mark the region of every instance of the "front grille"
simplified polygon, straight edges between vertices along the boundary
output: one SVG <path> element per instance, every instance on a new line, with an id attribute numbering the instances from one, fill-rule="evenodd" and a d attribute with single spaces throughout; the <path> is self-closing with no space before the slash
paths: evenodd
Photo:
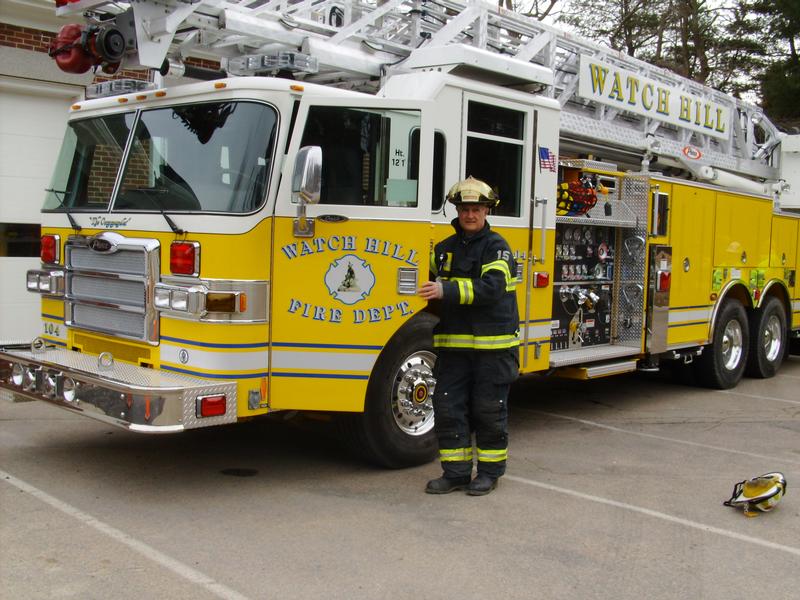
<path id="1" fill-rule="evenodd" d="M 113 279 L 103 276 L 90 276 L 74 273 L 70 279 L 70 289 L 72 297 L 77 300 L 92 300 L 137 307 L 144 307 L 146 299 L 144 296 L 145 288 L 142 281 L 132 280 Z"/>
<path id="2" fill-rule="evenodd" d="M 72 308 L 72 325 L 84 329 L 122 335 L 128 337 L 134 337 L 138 339 L 144 339 L 145 329 L 144 315 L 137 314 L 104 307 L 81 304 L 74 304 Z"/>
<path id="3" fill-rule="evenodd" d="M 97 253 L 86 247 L 76 246 L 71 249 L 69 260 L 72 267 L 78 270 L 92 271 L 96 270 L 114 273 L 121 273 L 146 276 L 146 260 L 141 250 L 120 250 L 111 254 Z"/>
<path id="4" fill-rule="evenodd" d="M 73 236 L 67 241 L 65 259 L 66 325 L 90 331 L 95 331 L 152 343 L 158 341 L 157 313 L 152 305 L 152 292 L 160 269 L 158 240 L 129 238 L 113 232 L 105 232 L 92 237 Z"/>

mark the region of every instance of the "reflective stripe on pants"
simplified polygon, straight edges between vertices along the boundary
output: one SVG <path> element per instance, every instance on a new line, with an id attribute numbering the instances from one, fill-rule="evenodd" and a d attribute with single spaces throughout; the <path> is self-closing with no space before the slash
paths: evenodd
<path id="1" fill-rule="evenodd" d="M 511 383 L 518 373 L 517 353 L 516 349 L 496 352 L 476 351 L 452 351 L 440 350 L 435 367 L 436 387 L 433 399 L 435 418 L 435 428 L 439 444 L 442 468 L 446 477 L 460 477 L 472 475 L 472 434 L 473 430 L 478 451 L 478 472 L 494 477 L 499 477 L 505 472 L 508 442 L 507 427 L 507 396 Z"/>

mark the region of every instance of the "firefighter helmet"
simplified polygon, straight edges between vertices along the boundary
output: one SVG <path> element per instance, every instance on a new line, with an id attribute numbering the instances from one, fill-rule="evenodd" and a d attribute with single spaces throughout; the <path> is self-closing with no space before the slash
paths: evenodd
<path id="1" fill-rule="evenodd" d="M 757 516 L 756 508 L 763 512 L 769 512 L 780 500 L 786 491 L 786 480 L 783 474 L 778 472 L 772 472 L 736 484 L 730 499 L 724 502 L 725 506 L 743 507 L 745 516 Z"/>
<path id="2" fill-rule="evenodd" d="M 463 204 L 481 204 L 493 208 L 499 204 L 500 200 L 492 188 L 484 182 L 469 176 L 468 178 L 453 185 L 448 192 L 447 196 L 447 200 L 457 206 Z"/>

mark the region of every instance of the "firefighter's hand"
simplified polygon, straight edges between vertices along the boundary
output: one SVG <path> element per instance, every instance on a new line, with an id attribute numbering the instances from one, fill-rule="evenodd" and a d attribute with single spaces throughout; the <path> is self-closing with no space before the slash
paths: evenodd
<path id="1" fill-rule="evenodd" d="M 443 287 L 441 282 L 435 281 L 427 281 L 418 290 L 417 292 L 419 296 L 428 301 L 443 298 Z"/>

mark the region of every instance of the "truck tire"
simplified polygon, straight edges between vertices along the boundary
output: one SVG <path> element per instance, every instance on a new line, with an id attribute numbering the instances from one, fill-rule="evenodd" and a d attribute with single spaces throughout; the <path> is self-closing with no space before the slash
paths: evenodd
<path id="1" fill-rule="evenodd" d="M 718 389 L 729 389 L 735 387 L 743 375 L 747 360 L 749 345 L 749 327 L 747 315 L 740 302 L 733 300 L 726 300 L 717 317 L 711 344 L 706 346 L 700 357 L 694 361 L 695 366 L 695 374 L 699 383 L 706 387 Z"/>
<path id="2" fill-rule="evenodd" d="M 367 389 L 364 414 L 342 416 L 340 427 L 346 442 L 356 453 L 371 463 L 388 468 L 400 468 L 427 463 L 434 459 L 437 453 L 437 443 L 433 426 L 434 421 L 432 399 L 435 382 L 432 373 L 436 358 L 433 348 L 432 331 L 436 318 L 427 313 L 421 313 L 401 328 L 383 349 L 374 367 Z"/>
<path id="3" fill-rule="evenodd" d="M 751 314 L 750 323 L 751 337 L 747 365 L 745 374 L 751 377 L 760 378 L 769 378 L 774 376 L 781 364 L 786 353 L 787 337 L 786 314 L 782 304 L 776 297 L 768 297 L 762 306 Z"/>

